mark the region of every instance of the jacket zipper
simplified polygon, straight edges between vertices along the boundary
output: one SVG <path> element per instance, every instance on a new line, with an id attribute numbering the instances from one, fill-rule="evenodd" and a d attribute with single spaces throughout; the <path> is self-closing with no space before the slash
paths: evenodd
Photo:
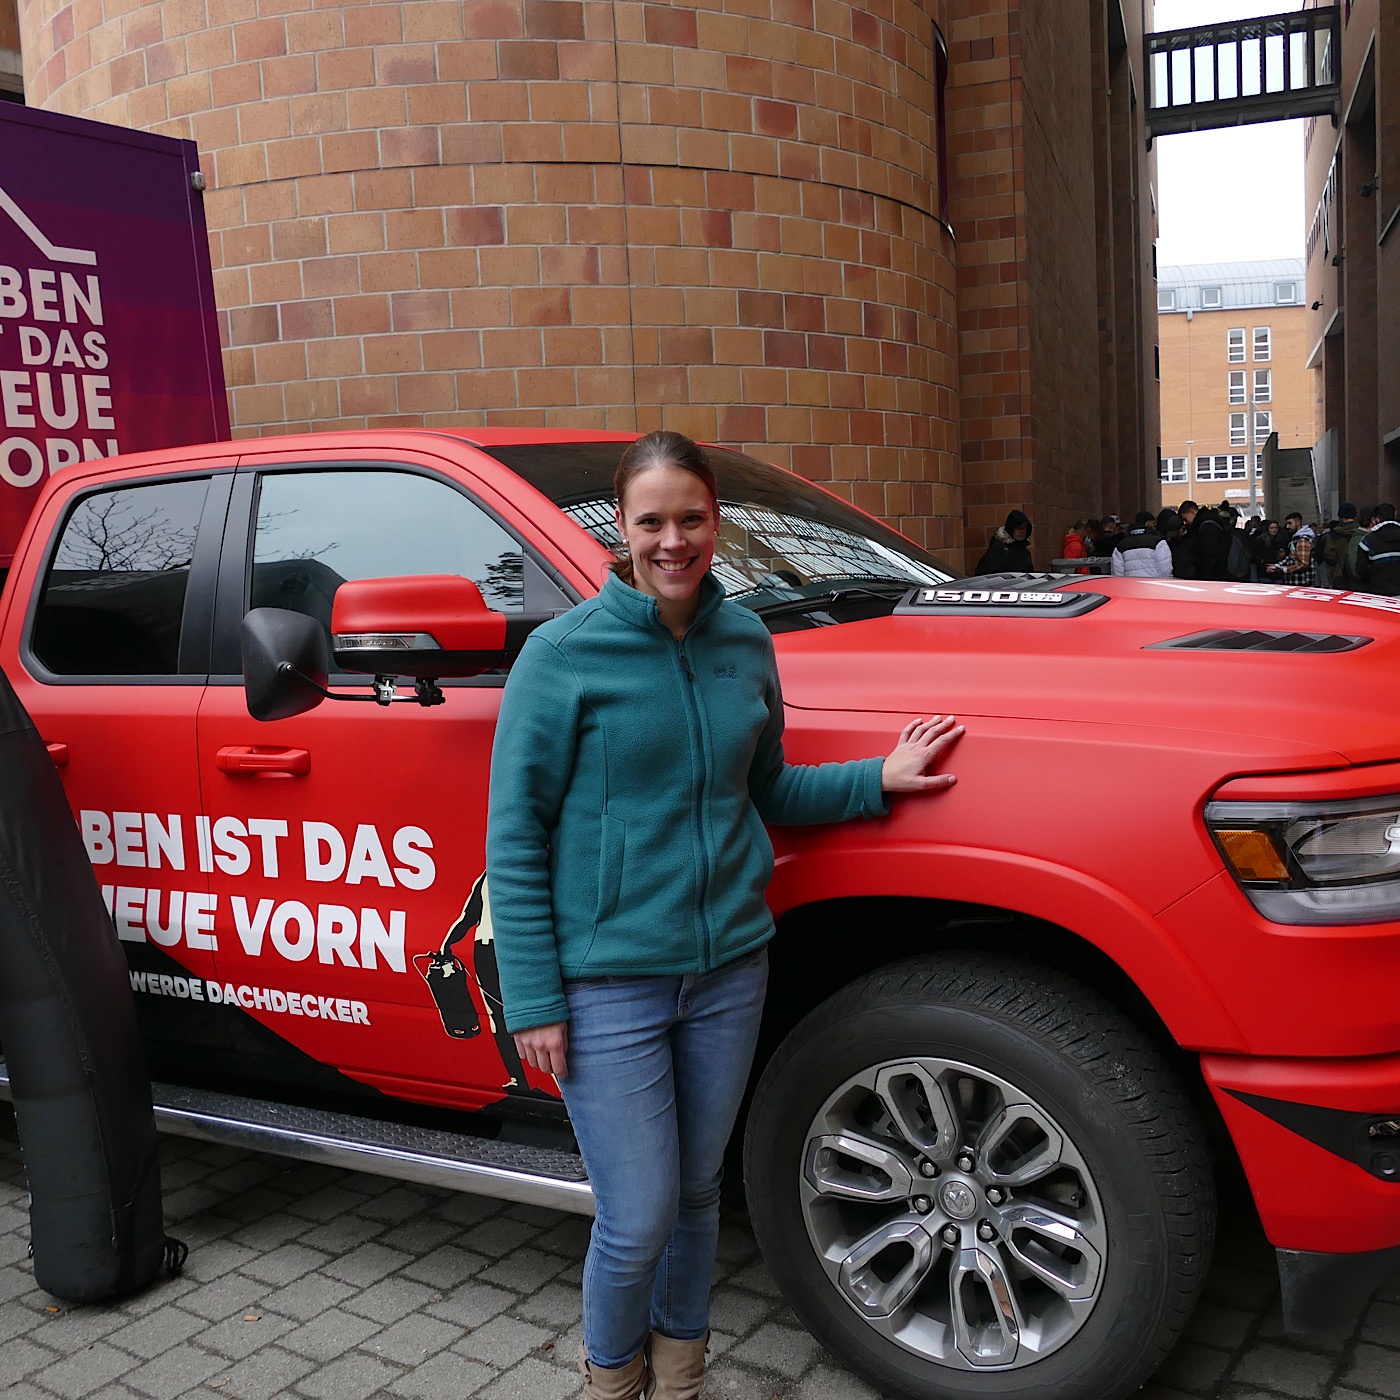
<path id="1" fill-rule="evenodd" d="M 701 865 L 698 903 L 706 963 L 713 959 L 712 935 L 707 912 L 710 864 L 703 813 L 706 777 L 706 754 L 698 702 L 695 692 L 695 677 L 682 638 L 676 640 L 677 652 L 688 683 L 683 689 L 699 757 L 699 780 L 697 789 L 696 822 Z"/>

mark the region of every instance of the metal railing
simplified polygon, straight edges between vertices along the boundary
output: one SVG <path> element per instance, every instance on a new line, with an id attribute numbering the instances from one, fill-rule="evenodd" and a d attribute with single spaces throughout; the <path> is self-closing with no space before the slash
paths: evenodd
<path id="1" fill-rule="evenodd" d="M 1335 4 L 1290 13 L 1229 21 L 1145 35 L 1147 125 L 1151 136 L 1315 115 L 1337 115 L 1340 99 L 1340 10 Z"/>

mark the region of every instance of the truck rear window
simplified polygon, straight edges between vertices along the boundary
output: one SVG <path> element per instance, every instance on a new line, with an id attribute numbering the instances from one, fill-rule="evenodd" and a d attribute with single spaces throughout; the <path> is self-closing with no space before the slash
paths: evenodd
<path id="1" fill-rule="evenodd" d="M 168 676 L 177 673 L 181 622 L 199 521 L 208 489 L 208 479 L 184 479 L 97 493 L 81 498 L 70 514 L 44 579 L 31 637 L 33 655 L 49 672 L 65 676 Z"/>

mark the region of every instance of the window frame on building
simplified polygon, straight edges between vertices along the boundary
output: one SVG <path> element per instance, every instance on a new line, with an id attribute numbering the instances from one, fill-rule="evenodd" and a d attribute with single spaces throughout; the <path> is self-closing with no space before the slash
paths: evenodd
<path id="1" fill-rule="evenodd" d="M 1184 456 L 1162 458 L 1159 470 L 1159 479 L 1162 484 L 1185 484 L 1189 479 L 1188 458 Z"/>
<path id="2" fill-rule="evenodd" d="M 1227 334 L 1227 363 L 1244 363 L 1247 357 L 1246 346 L 1246 329 L 1242 327 L 1228 329 Z"/>
<path id="3" fill-rule="evenodd" d="M 1159 313 L 1176 311 L 1176 294 L 1175 288 L 1163 288 L 1159 287 L 1157 295 L 1157 309 Z"/>
<path id="4" fill-rule="evenodd" d="M 1247 385 L 1247 372 L 1243 370 L 1230 370 L 1228 374 L 1228 402 L 1232 405 L 1243 405 L 1248 402 Z"/>
<path id="5" fill-rule="evenodd" d="M 1249 419 L 1247 411 L 1229 413 L 1228 440 L 1231 447 L 1248 446 Z"/>
<path id="6" fill-rule="evenodd" d="M 1284 305 L 1293 305 L 1298 303 L 1297 281 L 1279 281 L 1274 283 L 1274 299 L 1277 304 Z"/>
<path id="7" fill-rule="evenodd" d="M 1219 287 L 1202 287 L 1201 292 L 1201 301 L 1202 309 L 1212 310 L 1223 308 L 1223 289 Z"/>
<path id="8" fill-rule="evenodd" d="M 1256 444 L 1266 441 L 1274 431 L 1272 410 L 1254 410 L 1253 428 L 1254 432 L 1254 440 Z"/>
<path id="9" fill-rule="evenodd" d="M 1270 361 L 1272 357 L 1272 335 L 1271 326 L 1258 326 L 1253 328 L 1252 345 L 1252 357 L 1254 361 Z"/>
<path id="10" fill-rule="evenodd" d="M 1272 401 L 1272 369 L 1255 369 L 1253 375 L 1253 399 L 1255 403 Z"/>

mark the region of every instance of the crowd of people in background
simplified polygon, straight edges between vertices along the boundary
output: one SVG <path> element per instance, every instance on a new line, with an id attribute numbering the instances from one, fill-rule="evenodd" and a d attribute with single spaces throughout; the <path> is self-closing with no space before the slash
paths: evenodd
<path id="1" fill-rule="evenodd" d="M 1240 512 L 1227 502 L 1211 507 L 1188 500 L 1156 513 L 1142 509 L 1128 524 L 1115 515 L 1078 522 L 1065 534 L 1059 557 L 1068 560 L 1109 557 L 1111 573 L 1116 576 L 1270 583 L 1289 586 L 1318 586 L 1400 596 L 1400 523 L 1394 504 L 1381 502 L 1363 512 L 1344 501 L 1331 521 L 1306 523 L 1296 511 L 1279 520 L 1251 517 L 1242 522 Z M 1033 524 L 1024 512 L 1015 508 L 996 531 L 974 572 L 980 575 L 1034 571 L 1030 545 Z"/>

